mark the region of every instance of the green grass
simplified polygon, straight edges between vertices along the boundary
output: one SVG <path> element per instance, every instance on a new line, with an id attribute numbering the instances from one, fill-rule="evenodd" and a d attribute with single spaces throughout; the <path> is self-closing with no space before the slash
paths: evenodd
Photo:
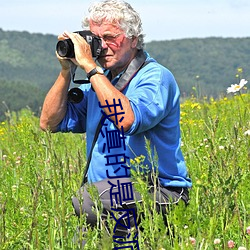
<path id="1" fill-rule="evenodd" d="M 234 240 L 236 250 L 240 245 L 250 249 L 250 236 L 245 232 L 250 223 L 250 136 L 245 132 L 250 130 L 250 94 L 245 94 L 217 100 L 204 100 L 188 99 L 181 106 L 181 123 L 183 144 L 182 148 L 193 183 L 193 187 L 190 192 L 191 201 L 187 208 L 181 205 L 172 208 L 167 216 L 170 225 L 166 227 L 162 222 L 163 217 L 154 211 L 154 204 L 147 196 L 147 186 L 140 180 L 140 176 L 135 176 L 140 182 L 139 188 L 144 198 L 144 203 L 139 206 L 139 210 L 143 212 L 145 216 L 142 220 L 143 230 L 138 237 L 141 249 L 166 249 L 228 249 L 227 245 L 229 240 Z M 0 249 L 80 249 L 73 239 L 76 232 L 76 227 L 85 224 L 84 216 L 79 222 L 74 215 L 71 198 L 80 187 L 85 163 L 85 143 L 84 136 L 79 134 L 51 134 L 40 131 L 38 118 L 33 115 L 29 109 L 17 113 L 6 113 L 6 121 L 0 123 Z M 112 237 L 106 235 L 105 230 L 90 229 L 87 234 L 88 241 L 85 249 L 112 249 Z M 221 239 L 219 244 L 214 243 L 214 239 Z"/>

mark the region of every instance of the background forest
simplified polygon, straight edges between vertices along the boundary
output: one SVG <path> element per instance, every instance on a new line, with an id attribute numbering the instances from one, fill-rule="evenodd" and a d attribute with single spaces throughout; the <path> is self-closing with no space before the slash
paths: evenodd
<path id="1" fill-rule="evenodd" d="M 250 75 L 250 38 L 217 38 L 212 38 L 196 39 L 198 38 L 161 41 L 153 41 L 146 44 L 146 49 L 150 54 L 154 58 L 172 71 L 175 76 L 180 88 L 182 94 L 182 98 L 185 99 L 193 95 L 200 97 L 204 96 L 216 98 L 224 96 L 226 87 L 231 84 L 238 83 L 236 75 L 240 67 L 243 71 L 241 78 L 249 79 Z M 55 56 L 55 46 L 57 41 L 57 37 L 53 35 L 33 34 L 27 32 L 7 31 L 0 29 L 0 120 L 4 119 L 6 110 L 17 111 L 27 106 L 38 115 L 43 101 L 47 91 L 56 79 L 60 67 Z"/>

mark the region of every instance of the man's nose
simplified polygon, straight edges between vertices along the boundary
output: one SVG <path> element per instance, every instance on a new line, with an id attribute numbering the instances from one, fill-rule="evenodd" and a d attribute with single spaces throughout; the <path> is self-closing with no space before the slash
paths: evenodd
<path id="1" fill-rule="evenodd" d="M 102 38 L 101 37 L 102 45 L 103 50 L 104 49 L 108 48 L 108 46 L 104 39 Z"/>

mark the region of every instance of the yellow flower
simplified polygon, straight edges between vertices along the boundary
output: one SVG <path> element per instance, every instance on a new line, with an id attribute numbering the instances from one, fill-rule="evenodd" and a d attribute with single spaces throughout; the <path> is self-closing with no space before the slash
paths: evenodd
<path id="1" fill-rule="evenodd" d="M 199 103 L 195 103 L 191 104 L 191 106 L 192 109 L 198 108 L 196 109 L 201 109 L 201 105 L 200 107 Z"/>
<path id="2" fill-rule="evenodd" d="M 243 73 L 243 67 L 242 69 L 241 67 L 237 69 L 238 73 Z"/>

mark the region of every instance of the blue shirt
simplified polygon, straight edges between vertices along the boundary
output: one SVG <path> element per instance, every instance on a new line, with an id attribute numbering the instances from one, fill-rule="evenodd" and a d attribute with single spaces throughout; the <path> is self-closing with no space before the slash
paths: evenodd
<path id="1" fill-rule="evenodd" d="M 187 175 L 187 170 L 181 150 L 180 126 L 179 122 L 180 116 L 180 105 L 179 100 L 180 92 L 176 82 L 171 72 L 147 55 L 147 59 L 151 62 L 137 72 L 129 84 L 122 92 L 129 100 L 134 113 L 135 119 L 130 129 L 124 133 L 125 141 L 125 148 L 112 148 L 108 153 L 108 147 L 104 148 L 104 144 L 108 145 L 104 131 L 113 131 L 117 129 L 112 122 L 106 119 L 105 124 L 102 128 L 103 133 L 99 134 L 97 141 L 94 147 L 88 173 L 88 182 L 96 182 L 107 178 L 107 169 L 110 176 L 121 176 L 126 174 L 127 168 L 122 167 L 115 173 L 118 167 L 126 164 L 115 164 L 119 161 L 126 160 L 129 165 L 129 160 L 142 155 L 146 157 L 142 164 L 152 169 L 152 160 L 148 159 L 145 138 L 150 142 L 152 157 L 158 160 L 158 173 L 160 181 L 163 186 L 186 187 L 191 187 L 191 181 Z M 80 86 L 84 94 L 83 100 L 77 104 L 68 102 L 68 106 L 66 115 L 58 127 L 58 131 L 81 133 L 86 132 L 87 138 L 87 156 L 89 155 L 97 126 L 102 115 L 97 97 L 90 84 L 85 84 Z M 111 83 L 115 85 L 120 76 L 119 74 Z M 153 156 L 156 150 L 157 156 Z"/>

